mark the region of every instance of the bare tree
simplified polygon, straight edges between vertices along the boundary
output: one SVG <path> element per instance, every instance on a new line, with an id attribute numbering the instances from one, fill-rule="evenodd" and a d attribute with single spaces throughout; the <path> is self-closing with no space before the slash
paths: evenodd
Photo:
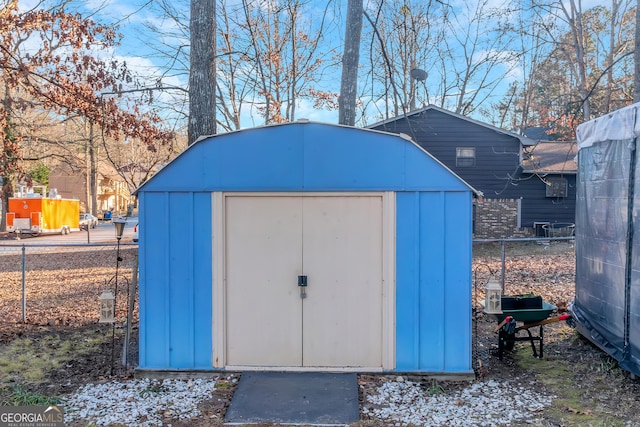
<path id="1" fill-rule="evenodd" d="M 588 95 L 588 91 L 587 74 L 585 62 L 585 52 L 581 1 L 576 4 L 575 0 L 570 0 L 568 9 L 562 1 L 558 3 L 570 27 L 571 39 L 575 49 L 575 64 L 577 71 L 577 75 L 579 87 L 579 91 L 582 98 L 582 105 L 584 120 L 586 121 L 590 120 L 591 110 L 590 101 Z M 561 51 L 567 52 L 566 48 Z"/>
<path id="2" fill-rule="evenodd" d="M 529 11 L 525 9 L 516 9 L 512 15 L 511 23 L 513 32 L 517 34 L 512 46 L 513 51 L 516 56 L 518 72 L 513 81 L 509 85 L 509 89 L 501 100 L 489 104 L 480 108 L 480 112 L 486 120 L 499 127 L 512 130 L 522 134 L 530 125 L 538 120 L 535 102 L 535 96 L 538 90 L 539 77 L 536 72 L 540 68 L 539 65 L 549 54 L 552 44 L 546 42 L 544 26 L 547 23 L 537 20 L 532 20 Z"/>
<path id="3" fill-rule="evenodd" d="M 241 115 L 243 104 L 250 91 L 249 81 L 245 77 L 246 66 L 243 58 L 247 58 L 247 53 L 236 48 L 235 26 L 232 22 L 227 11 L 226 0 L 221 0 L 218 17 L 218 45 L 217 72 L 220 76 L 216 79 L 217 107 L 219 113 L 217 117 L 219 126 L 225 131 L 239 130 L 241 126 Z"/>
<path id="4" fill-rule="evenodd" d="M 604 100 L 604 108 L 609 111 L 611 108 L 611 104 L 614 81 L 614 61 L 617 53 L 616 51 L 617 47 L 616 32 L 616 25 L 620 11 L 620 1 L 616 0 L 612 0 L 610 13 L 611 17 L 609 21 L 609 29 L 608 52 L 606 56 L 605 70 L 606 76 L 606 82 Z"/>
<path id="5" fill-rule="evenodd" d="M 423 104 L 432 103 L 455 111 L 462 114 L 470 114 L 491 97 L 509 72 L 516 64 L 516 55 L 509 45 L 515 37 L 510 24 L 512 10 L 507 7 L 493 8 L 488 0 L 463 3 L 454 11 L 453 6 L 435 0 L 425 2 L 384 1 L 380 3 L 375 15 L 371 19 L 372 35 L 370 64 L 367 73 L 370 82 L 362 96 L 371 102 L 381 118 L 415 108 L 421 98 Z"/>
<path id="6" fill-rule="evenodd" d="M 431 22 L 437 22 L 438 11 L 434 1 L 421 2 L 410 6 L 401 0 L 382 1 L 374 14 L 365 12 L 365 17 L 369 23 L 369 31 L 364 32 L 369 41 L 368 57 L 369 67 L 364 69 L 367 79 L 360 79 L 363 84 L 361 99 L 366 100 L 362 108 L 378 112 L 379 116 L 385 118 L 413 110 L 420 104 L 424 105 L 429 103 L 429 93 L 426 78 L 436 65 L 431 59 L 436 56 L 435 49 L 443 41 L 438 26 L 433 26 Z"/>
<path id="7" fill-rule="evenodd" d="M 537 15 L 538 19 L 550 23 L 544 26 L 549 41 L 553 43 L 557 58 L 562 59 L 566 66 L 570 67 L 571 79 L 574 83 L 576 93 L 579 97 L 579 105 L 581 112 L 581 120 L 587 121 L 591 119 L 592 113 L 592 101 L 594 88 L 604 76 L 608 76 L 609 93 L 605 104 L 609 105 L 611 100 L 610 91 L 612 86 L 613 72 L 612 68 L 620 55 L 625 53 L 625 43 L 616 43 L 616 35 L 619 31 L 621 23 L 619 19 L 627 14 L 621 12 L 630 1 L 611 0 L 611 9 L 606 9 L 602 6 L 593 8 L 588 11 L 582 11 L 582 2 L 573 0 L 566 2 L 558 0 L 544 2 L 536 0 L 532 11 Z M 605 31 L 602 25 L 590 26 L 589 23 L 604 15 L 610 24 L 609 29 L 610 36 L 607 50 L 598 44 L 598 39 Z M 606 62 L 598 71 L 598 60 Z"/>
<path id="8" fill-rule="evenodd" d="M 339 101 L 339 123 L 351 126 L 355 125 L 358 71 L 360 52 L 360 43 L 362 30 L 363 14 L 363 0 L 348 0 L 348 6 L 345 32 L 344 51 L 342 63 L 342 74 Z"/>
<path id="9" fill-rule="evenodd" d="M 633 102 L 640 102 L 640 0 L 638 0 L 636 3 L 635 20 L 636 24 L 635 32 L 634 55 L 634 83 Z"/>
<path id="10" fill-rule="evenodd" d="M 305 0 L 243 0 L 239 3 L 225 0 L 216 0 L 215 103 L 217 132 L 236 130 L 249 118 L 263 124 L 295 120 L 300 102 L 310 102 L 318 108 L 332 108 L 337 95 L 320 87 L 325 71 L 331 69 L 334 50 L 325 40 L 325 27 L 331 23 L 328 17 L 332 16 L 333 1 L 328 1 L 322 14 L 318 12 L 314 5 Z M 189 27 L 184 10 L 184 0 L 159 0 L 153 3 L 152 8 L 158 19 L 169 20 L 168 29 L 149 23 L 148 27 L 162 43 L 149 47 L 155 49 L 154 58 L 163 61 L 166 70 L 162 77 L 181 78 L 189 67 L 189 34 Z"/>
<path id="11" fill-rule="evenodd" d="M 102 148 L 108 162 L 127 185 L 130 192 L 132 192 L 149 179 L 162 167 L 171 161 L 176 155 L 184 150 L 187 146 L 186 137 L 182 136 L 175 139 L 169 144 L 165 144 L 159 147 L 155 150 L 149 150 L 147 145 L 138 138 L 130 138 L 124 145 L 121 141 L 116 141 L 106 138 L 103 141 Z"/>
<path id="12" fill-rule="evenodd" d="M 216 85 L 215 66 L 216 5 L 214 0 L 191 0 L 190 31 L 191 46 L 190 51 L 189 100 L 188 144 L 194 143 L 200 136 L 212 135 L 216 133 L 216 113 L 215 90 Z"/>
<path id="13" fill-rule="evenodd" d="M 490 98 L 496 88 L 503 82 L 504 78 L 515 66 L 516 53 L 504 47 L 510 46 L 512 34 L 510 23 L 512 12 L 508 9 L 491 7 L 491 1 L 484 0 L 477 3 L 467 3 L 463 14 L 446 14 L 447 33 L 440 54 L 446 57 L 447 73 L 453 77 L 449 79 L 449 84 L 442 85 L 442 98 L 453 100 L 453 108 L 455 112 L 468 116 L 480 105 Z"/>
<path id="14" fill-rule="evenodd" d="M 16 2 L 8 2 L 0 11 L 1 31 L 0 65 L 4 91 L 4 101 L 0 107 L 0 134 L 3 138 L 3 154 L 0 158 L 0 173 L 3 183 L 3 204 L 11 190 L 11 186 L 22 170 L 20 159 L 24 148 L 21 143 L 27 138 L 38 138 L 31 125 L 20 126 L 19 117 L 34 111 L 46 113 L 49 121 L 59 121 L 74 117 L 80 117 L 99 128 L 101 132 L 115 139 L 134 136 L 140 138 L 150 149 L 167 141 L 170 137 L 157 126 L 158 117 L 140 111 L 137 104 L 126 106 L 115 99 L 103 100 L 102 95 L 107 92 L 114 93 L 120 90 L 124 84 L 131 85 L 136 84 L 125 64 L 112 60 L 105 62 L 95 52 L 113 47 L 118 41 L 118 36 L 113 26 L 101 25 L 77 13 L 70 13 L 65 10 L 66 2 L 62 1 L 45 10 L 43 2 L 30 11 L 20 11 Z M 95 184 L 92 180 L 95 175 L 95 138 L 89 138 L 91 145 L 87 149 L 88 184 L 92 184 L 95 195 Z M 34 40 L 41 40 L 40 44 L 27 43 Z"/>
<path id="15" fill-rule="evenodd" d="M 531 36 L 538 39 L 543 47 L 542 54 L 533 64 L 531 74 L 533 78 L 531 86 L 522 86 L 516 105 L 522 106 L 527 115 L 524 123 L 535 126 L 542 126 L 548 130 L 550 138 L 573 139 L 576 125 L 596 115 L 602 115 L 631 102 L 631 58 L 633 21 L 631 1 L 611 0 L 610 7 L 599 6 L 583 11 L 580 2 L 565 3 L 558 1 L 536 3 L 531 11 L 537 16 L 535 28 L 541 28 L 542 32 Z"/>
<path id="16" fill-rule="evenodd" d="M 332 2 L 328 2 L 322 14 L 311 17 L 302 11 L 306 3 L 300 0 L 268 1 L 243 0 L 244 21 L 237 21 L 237 28 L 241 31 L 236 36 L 236 40 L 243 38 L 248 42 L 244 46 L 236 44 L 236 49 L 246 53 L 242 58 L 244 68 L 251 72 L 245 72 L 243 77 L 252 92 L 253 104 L 250 108 L 255 108 L 260 116 L 264 118 L 264 123 L 276 123 L 295 120 L 297 105 L 302 100 L 311 100 L 316 106 L 326 101 L 331 105 L 331 94 L 316 87 L 323 77 L 321 66 L 325 66 L 325 58 L 330 58 L 334 50 L 322 43 L 327 22 L 328 12 L 332 6 Z"/>

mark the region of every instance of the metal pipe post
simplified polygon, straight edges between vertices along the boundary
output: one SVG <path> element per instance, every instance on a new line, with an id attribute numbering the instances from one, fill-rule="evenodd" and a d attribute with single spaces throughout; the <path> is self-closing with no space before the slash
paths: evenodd
<path id="1" fill-rule="evenodd" d="M 112 377 L 114 374 L 115 348 L 115 328 L 117 320 L 117 300 L 118 282 L 118 278 L 119 264 L 121 260 L 120 253 L 120 238 L 118 238 L 117 243 L 117 257 L 115 277 L 114 307 L 114 321 L 112 324 L 112 345 L 111 364 L 111 368 L 110 373 Z"/>
<path id="2" fill-rule="evenodd" d="M 502 292 L 504 296 L 505 290 L 505 239 L 501 240 L 501 280 Z"/>
<path id="3" fill-rule="evenodd" d="M 22 265 L 21 267 L 22 271 L 22 323 L 26 323 L 26 248 L 23 243 L 21 251 Z"/>

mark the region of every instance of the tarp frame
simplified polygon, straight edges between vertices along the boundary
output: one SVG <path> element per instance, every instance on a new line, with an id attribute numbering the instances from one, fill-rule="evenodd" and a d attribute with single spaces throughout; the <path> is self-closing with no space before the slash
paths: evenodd
<path id="1" fill-rule="evenodd" d="M 639 186 L 640 175 L 637 152 L 637 139 L 640 134 L 640 104 L 635 104 L 581 125 L 577 129 L 579 147 L 578 160 L 576 215 L 576 296 L 571 310 L 579 331 L 618 361 L 621 367 L 640 376 L 640 268 L 640 242 L 635 239 L 635 230 L 640 227 L 640 193 L 635 191 Z"/>

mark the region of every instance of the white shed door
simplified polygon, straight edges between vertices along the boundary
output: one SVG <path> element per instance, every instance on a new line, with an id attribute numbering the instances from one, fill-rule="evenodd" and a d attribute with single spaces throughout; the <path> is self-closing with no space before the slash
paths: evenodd
<path id="1" fill-rule="evenodd" d="M 382 364 L 382 243 L 383 209 L 382 196 L 228 196 L 225 201 L 226 291 L 226 363 L 235 366 L 314 367 L 363 367 L 380 368 Z M 301 298 L 298 276 L 307 276 L 306 298 Z"/>

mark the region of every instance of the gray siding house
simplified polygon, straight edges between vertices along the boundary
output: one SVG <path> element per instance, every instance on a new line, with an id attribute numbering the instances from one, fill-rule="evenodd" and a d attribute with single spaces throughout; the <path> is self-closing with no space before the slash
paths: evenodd
<path id="1" fill-rule="evenodd" d="M 368 126 L 372 129 L 406 134 L 455 173 L 484 195 L 474 204 L 474 237 L 479 238 L 528 237 L 546 235 L 547 229 L 556 225 L 573 224 L 575 216 L 575 179 L 577 166 L 575 162 L 576 147 L 573 143 L 538 141 L 431 105 L 401 116 L 390 119 Z"/>

